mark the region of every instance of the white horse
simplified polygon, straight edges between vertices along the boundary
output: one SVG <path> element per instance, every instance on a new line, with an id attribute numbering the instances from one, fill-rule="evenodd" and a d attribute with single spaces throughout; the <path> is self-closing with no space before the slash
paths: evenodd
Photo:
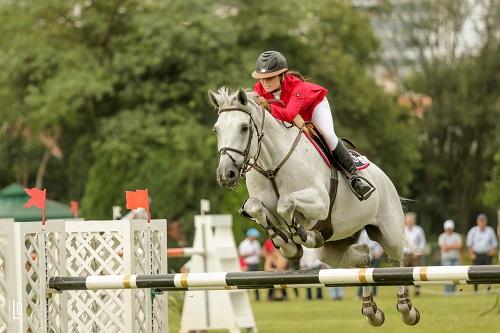
<path id="1" fill-rule="evenodd" d="M 397 191 L 385 173 L 373 163 L 359 173 L 374 185 L 376 190 L 367 200 L 361 201 L 352 193 L 345 177 L 340 176 L 335 203 L 330 207 L 331 170 L 310 141 L 298 128 L 277 120 L 254 101 L 254 93 L 239 90 L 233 93 L 223 87 L 216 92 L 209 91 L 210 100 L 218 110 L 218 119 L 214 127 L 218 139 L 219 161 L 217 172 L 218 183 L 224 187 L 232 187 L 237 184 L 241 176 L 245 175 L 249 198 L 243 206 L 244 212 L 265 229 L 285 257 L 296 259 L 302 255 L 302 246 L 317 248 L 320 260 L 332 267 L 368 267 L 370 262 L 368 246 L 357 243 L 360 231 L 365 228 L 370 238 L 380 243 L 389 257 L 396 264 L 402 266 L 404 234 L 404 214 Z M 374 303 L 370 287 L 364 287 L 362 312 L 373 326 L 380 326 L 384 320 L 384 314 Z M 419 314 L 406 295 L 404 285 L 398 288 L 398 309 L 402 314 L 405 324 L 414 325 L 419 321 Z M 326 220 L 330 215 L 329 226 L 333 233 L 324 233 L 314 228 L 318 221 Z M 322 238 L 326 234 L 328 239 Z"/>

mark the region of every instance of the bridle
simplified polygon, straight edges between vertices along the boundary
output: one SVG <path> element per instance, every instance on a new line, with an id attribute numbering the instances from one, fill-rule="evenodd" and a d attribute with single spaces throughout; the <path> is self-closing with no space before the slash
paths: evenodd
<path id="1" fill-rule="evenodd" d="M 249 117 L 249 122 L 248 126 L 249 130 L 249 134 L 247 144 L 244 151 L 239 150 L 231 147 L 223 147 L 219 149 L 219 160 L 223 155 L 227 155 L 231 160 L 233 164 L 239 171 L 241 177 L 244 177 L 247 172 L 253 167 L 257 160 L 260 155 L 262 140 L 264 136 L 264 130 L 263 132 L 266 112 L 261 106 L 259 111 L 263 112 L 263 115 L 260 127 L 260 131 L 251 113 L 247 110 L 243 108 L 233 106 L 233 107 L 220 108 L 218 111 L 219 115 L 224 112 L 229 112 L 236 111 L 246 113 Z M 250 151 L 251 143 L 253 138 L 254 130 L 257 135 L 257 152 L 253 158 L 250 157 Z M 233 157 L 229 152 L 233 152 L 243 156 L 243 162 L 239 167 L 238 165 Z M 253 163 L 250 161 L 253 160 Z"/>
<path id="2" fill-rule="evenodd" d="M 291 148 L 283 159 L 275 169 L 265 169 L 257 164 L 257 161 L 260 155 L 262 143 L 262 139 L 264 136 L 264 127 L 266 111 L 263 107 L 259 106 L 259 109 L 262 114 L 262 119 L 259 130 L 257 124 L 253 118 L 252 113 L 243 108 L 232 106 L 231 107 L 219 108 L 218 113 L 219 115 L 224 112 L 232 112 L 234 111 L 246 113 L 249 117 L 249 134 L 247 144 L 244 151 L 239 150 L 231 147 L 223 147 L 219 149 L 219 161 L 222 156 L 226 155 L 230 158 L 234 165 L 238 170 L 241 177 L 244 177 L 246 173 L 252 169 L 256 170 L 258 172 L 271 181 L 275 194 L 279 199 L 280 196 L 275 179 L 278 172 L 285 163 L 288 160 L 298 144 L 300 140 L 303 129 L 299 127 L 299 131 L 293 143 Z M 250 149 L 254 131 L 257 135 L 257 153 L 252 157 L 250 157 Z M 243 163 L 239 166 L 233 156 L 228 152 L 233 152 L 243 156 Z"/>

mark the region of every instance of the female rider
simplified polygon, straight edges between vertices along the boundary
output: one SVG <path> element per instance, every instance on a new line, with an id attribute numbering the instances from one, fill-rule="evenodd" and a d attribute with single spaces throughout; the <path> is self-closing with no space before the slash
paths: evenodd
<path id="1" fill-rule="evenodd" d="M 324 138 L 335 159 L 343 170 L 351 186 L 359 200 L 366 200 L 372 193 L 372 187 L 364 182 L 359 178 L 357 169 L 350 154 L 342 142 L 335 133 L 332 115 L 328 101 L 326 97 L 328 90 L 319 85 L 304 81 L 300 74 L 292 73 L 288 71 L 286 58 L 278 51 L 266 51 L 257 58 L 256 70 L 252 73 L 252 77 L 259 80 L 254 87 L 254 91 L 258 94 L 257 101 L 260 105 L 268 110 L 275 118 L 292 123 L 296 115 L 301 115 L 304 120 L 312 122 Z"/>

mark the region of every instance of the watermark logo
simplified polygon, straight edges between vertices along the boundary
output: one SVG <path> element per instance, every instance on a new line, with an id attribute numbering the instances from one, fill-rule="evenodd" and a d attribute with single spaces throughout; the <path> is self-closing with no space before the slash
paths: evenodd
<path id="1" fill-rule="evenodd" d="M 14 321 L 20 321 L 23 319 L 22 304 L 23 303 L 13 300 L 12 300 L 9 307 L 9 318 Z"/>
<path id="2" fill-rule="evenodd" d="M 9 319 L 11 321 L 23 321 L 22 303 L 15 300 L 10 300 L 7 305 L 7 301 L 3 298 L 0 298 L 0 310 L 8 305 Z"/>

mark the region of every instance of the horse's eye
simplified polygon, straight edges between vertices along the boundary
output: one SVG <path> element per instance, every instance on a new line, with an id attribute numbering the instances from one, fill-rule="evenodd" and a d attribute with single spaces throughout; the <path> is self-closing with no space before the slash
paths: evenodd
<path id="1" fill-rule="evenodd" d="M 247 124 L 241 126 L 241 131 L 242 133 L 246 133 L 248 131 L 249 127 Z"/>

